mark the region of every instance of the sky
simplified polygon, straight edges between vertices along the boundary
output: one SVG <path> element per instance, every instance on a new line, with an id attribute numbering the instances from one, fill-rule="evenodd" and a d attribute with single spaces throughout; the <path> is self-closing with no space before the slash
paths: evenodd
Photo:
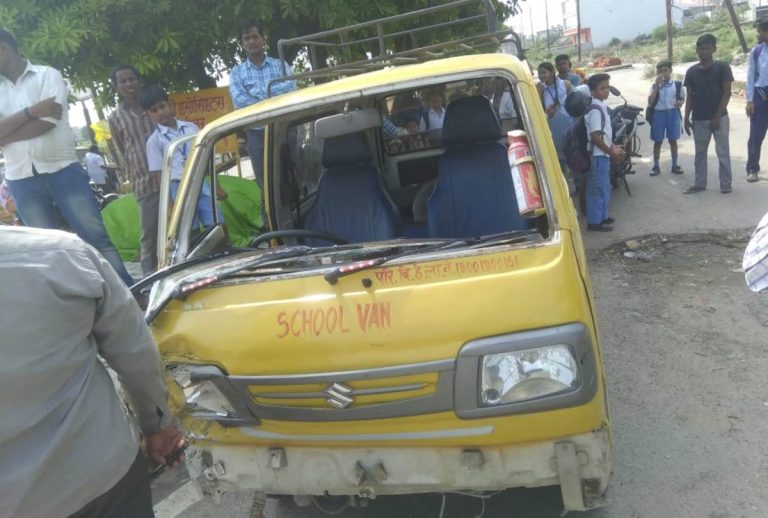
<path id="1" fill-rule="evenodd" d="M 546 17 L 547 7 L 549 14 L 549 25 L 554 26 L 562 23 L 562 10 L 561 6 L 562 0 L 523 0 L 520 5 L 522 6 L 522 14 L 510 18 L 506 21 L 513 29 L 520 32 L 522 23 L 522 31 L 526 36 L 530 36 L 532 25 L 534 32 L 542 31 L 547 28 Z M 610 10 L 611 5 L 623 2 L 640 0 L 580 0 L 582 4 L 599 5 L 605 6 L 606 10 Z M 687 4 L 700 3 L 700 0 L 673 0 L 673 6 L 684 6 Z M 768 4 L 768 0 L 751 0 L 752 5 Z M 664 0 L 654 0 L 658 4 L 660 9 L 664 9 Z"/>
<path id="2" fill-rule="evenodd" d="M 535 33 L 547 29 L 546 19 L 547 9 L 550 15 L 549 20 L 550 26 L 562 23 L 559 15 L 561 8 L 561 0 L 525 0 L 520 4 L 522 7 L 522 13 L 508 19 L 507 22 L 514 30 L 522 35 L 530 36 L 531 32 L 531 24 Z"/>

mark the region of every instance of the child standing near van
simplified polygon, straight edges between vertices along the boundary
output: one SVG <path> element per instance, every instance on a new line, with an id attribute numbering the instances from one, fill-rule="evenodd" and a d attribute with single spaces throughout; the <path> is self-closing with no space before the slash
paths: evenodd
<path id="1" fill-rule="evenodd" d="M 166 149 L 174 139 L 184 135 L 191 135 L 198 132 L 199 128 L 193 123 L 176 119 L 171 108 L 168 95 L 160 86 L 154 85 L 143 89 L 140 94 L 140 100 L 143 107 L 157 126 L 155 130 L 149 137 L 146 145 L 148 166 L 151 174 L 160 174 Z M 171 160 L 170 196 L 172 201 L 175 201 L 184 169 L 191 147 L 191 141 L 187 141 L 177 148 Z M 214 225 L 212 193 L 210 186 L 207 182 L 203 182 L 198 205 L 195 226 L 201 224 L 206 227 Z M 221 199 L 226 198 L 226 193 L 218 189 L 216 198 Z"/>
<path id="2" fill-rule="evenodd" d="M 612 130 L 607 106 L 604 102 L 610 92 L 609 88 L 610 78 L 608 74 L 601 73 L 592 75 L 588 80 L 588 84 L 592 98 L 591 102 L 595 109 L 589 109 L 584 118 L 589 142 L 592 147 L 591 167 L 588 174 L 587 193 L 587 214 L 588 230 L 605 232 L 614 230 L 612 226 L 614 220 L 608 214 L 608 209 L 611 193 L 610 174 L 611 160 L 620 161 L 624 159 L 624 148 L 612 144 Z"/>
<path id="3" fill-rule="evenodd" d="M 662 60 L 656 65 L 657 75 L 649 93 L 648 104 L 652 111 L 652 116 L 649 122 L 651 126 L 651 138 L 654 143 L 653 155 L 654 163 L 650 176 L 656 176 L 660 174 L 660 154 L 662 145 L 665 137 L 669 143 L 672 163 L 671 172 L 675 174 L 682 174 L 683 170 L 678 164 L 678 147 L 677 143 L 681 133 L 681 116 L 680 109 L 684 103 L 685 97 L 681 81 L 671 80 L 672 64 L 671 60 Z"/>

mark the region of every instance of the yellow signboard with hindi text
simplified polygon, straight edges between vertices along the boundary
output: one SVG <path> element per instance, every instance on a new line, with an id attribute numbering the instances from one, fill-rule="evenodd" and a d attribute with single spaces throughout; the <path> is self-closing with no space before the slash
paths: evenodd
<path id="1" fill-rule="evenodd" d="M 223 115 L 234 110 L 228 88 L 224 87 L 218 87 L 186 93 L 176 93 L 169 95 L 177 119 L 194 123 L 200 128 Z M 233 134 L 217 144 L 216 153 L 238 153 L 237 137 Z"/>

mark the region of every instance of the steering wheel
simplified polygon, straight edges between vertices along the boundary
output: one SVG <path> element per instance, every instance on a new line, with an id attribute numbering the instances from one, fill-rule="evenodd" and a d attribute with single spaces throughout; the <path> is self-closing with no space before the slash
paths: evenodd
<path id="1" fill-rule="evenodd" d="M 262 243 L 273 239 L 292 238 L 313 238 L 328 241 L 338 245 L 348 244 L 347 240 L 341 237 L 331 233 L 306 229 L 289 229 L 285 230 L 279 230 L 267 232 L 254 237 L 250 244 L 250 248 L 255 248 Z"/>

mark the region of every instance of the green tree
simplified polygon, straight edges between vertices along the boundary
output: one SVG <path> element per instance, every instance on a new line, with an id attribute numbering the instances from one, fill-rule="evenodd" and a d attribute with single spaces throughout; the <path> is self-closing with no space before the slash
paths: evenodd
<path id="1" fill-rule="evenodd" d="M 278 37 L 290 38 L 445 3 L 433 0 L 383 0 L 361 2 L 354 0 L 4 0 L 0 5 L 0 27 L 6 27 L 16 34 L 22 54 L 36 61 L 49 64 L 61 70 L 76 88 L 94 90 L 103 104 L 113 104 L 115 99 L 109 83 L 109 72 L 118 63 L 132 63 L 149 81 L 158 82 L 171 90 L 179 91 L 215 86 L 223 71 L 230 68 L 241 59 L 237 29 L 239 22 L 247 18 L 260 20 L 274 54 Z M 516 12 L 520 0 L 493 0 L 501 21 Z"/>
<path id="2" fill-rule="evenodd" d="M 651 33 L 651 37 L 656 41 L 665 41 L 667 36 L 667 25 L 660 25 L 653 29 Z M 672 28 L 673 38 L 679 31 L 678 26 L 673 26 Z"/>

